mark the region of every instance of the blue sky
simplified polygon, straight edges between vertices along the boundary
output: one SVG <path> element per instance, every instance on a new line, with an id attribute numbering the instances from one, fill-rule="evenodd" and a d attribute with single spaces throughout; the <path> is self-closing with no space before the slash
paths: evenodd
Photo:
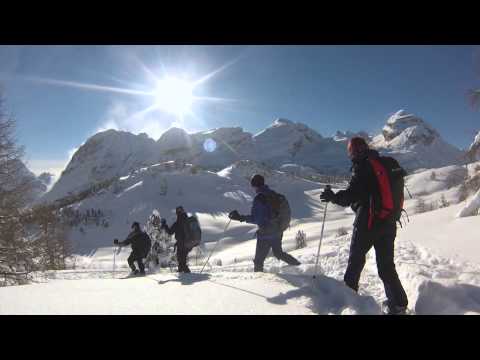
<path id="1" fill-rule="evenodd" d="M 246 131 L 257 132 L 279 117 L 305 123 L 325 136 L 330 136 L 337 130 L 362 130 L 378 132 L 390 114 L 400 109 L 417 114 L 432 124 L 446 140 L 459 147 L 468 147 L 476 130 L 480 129 L 480 114 L 470 108 L 465 93 L 471 88 L 480 87 L 480 47 L 470 46 L 393 46 L 81 46 L 0 46 L 0 82 L 10 111 L 15 115 L 18 125 L 17 138 L 26 148 L 28 166 L 36 172 L 48 170 L 58 173 L 63 167 L 72 151 L 98 130 L 112 128 L 146 133 L 155 138 L 172 125 L 181 125 L 190 132 L 223 126 L 242 126 Z M 156 102 L 151 96 L 87 88 L 78 84 L 91 84 L 144 92 L 152 92 L 154 85 L 151 74 L 161 79 L 165 74 L 193 81 L 224 67 L 194 89 L 194 96 L 216 99 L 194 101 L 192 109 L 195 116 L 186 115 L 182 120 L 159 109 L 142 113 Z"/>

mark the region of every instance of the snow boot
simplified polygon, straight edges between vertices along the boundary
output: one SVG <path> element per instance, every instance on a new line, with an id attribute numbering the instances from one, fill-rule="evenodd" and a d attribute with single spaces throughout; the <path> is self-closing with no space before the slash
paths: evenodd
<path id="1" fill-rule="evenodd" d="M 407 306 L 391 305 L 390 305 L 388 301 L 384 301 L 382 304 L 383 312 L 386 315 L 406 315 L 407 313 Z"/>
<path id="2" fill-rule="evenodd" d="M 138 276 L 139 272 L 138 270 L 132 270 L 125 278 L 137 277 Z"/>

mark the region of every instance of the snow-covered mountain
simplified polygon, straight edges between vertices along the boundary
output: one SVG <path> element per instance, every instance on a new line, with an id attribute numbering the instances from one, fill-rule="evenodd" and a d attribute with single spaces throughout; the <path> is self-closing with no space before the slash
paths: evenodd
<path id="1" fill-rule="evenodd" d="M 267 164 L 275 168 L 288 163 L 295 163 L 302 165 L 311 167 L 325 173 L 343 172 L 348 171 L 348 160 L 346 157 L 345 147 L 331 138 L 325 138 L 309 127 L 301 123 L 295 123 L 291 121 L 283 119 L 277 119 L 273 124 L 254 136 L 252 150 L 250 154 L 250 158 Z"/>
<path id="2" fill-rule="evenodd" d="M 31 171 L 27 167 L 22 161 L 18 160 L 14 160 L 12 164 L 15 170 L 18 175 L 16 179 L 17 184 L 28 184 L 30 189 L 26 195 L 25 200 L 26 198 L 27 203 L 32 203 L 46 193 L 48 186 L 43 182 L 44 178 L 39 178 Z"/>
<path id="3" fill-rule="evenodd" d="M 432 126 L 418 116 L 406 113 L 404 110 L 400 110 L 391 116 L 383 128 L 382 133 L 374 137 L 370 145 L 383 153 L 394 157 L 407 169 L 412 170 L 422 168 L 432 168 L 445 166 L 457 163 L 462 159 L 464 153 L 455 147 L 446 142 Z"/>
<path id="4" fill-rule="evenodd" d="M 36 178 L 43 184 L 46 186 L 47 190 L 51 188 L 53 185 L 55 181 L 55 175 L 48 172 L 43 172 Z"/>
<path id="5" fill-rule="evenodd" d="M 285 164 L 292 163 L 309 166 L 320 172 L 348 172 L 348 162 L 343 145 L 330 138 L 324 138 L 313 130 L 302 124 L 280 119 L 266 129 L 256 135 L 243 131 L 241 127 L 222 128 L 190 134 L 180 128 L 170 128 L 156 142 L 144 134 L 136 135 L 122 131 L 110 130 L 98 133 L 90 138 L 78 149 L 54 186 L 42 199 L 42 201 L 53 201 L 69 194 L 83 191 L 96 183 L 106 181 L 114 177 L 126 175 L 134 169 L 166 161 L 175 160 L 196 165 L 209 170 L 218 171 L 238 161 L 251 160 L 263 163 L 273 168 L 277 168 Z"/>
<path id="6" fill-rule="evenodd" d="M 341 130 L 337 131 L 333 137 L 334 140 L 340 142 L 347 143 L 349 139 L 353 138 L 354 137 L 360 137 L 364 138 L 367 142 L 371 142 L 371 136 L 367 133 L 363 131 L 361 131 L 357 133 L 349 131 L 339 131 Z"/>
<path id="7" fill-rule="evenodd" d="M 304 124 L 278 118 L 269 127 L 254 135 L 244 131 L 241 127 L 221 128 L 189 134 L 185 130 L 177 128 L 168 129 L 156 142 L 145 134 L 135 135 L 127 132 L 111 130 L 98 133 L 86 141 L 74 155 L 60 178 L 41 200 L 50 201 L 90 188 L 93 184 L 129 174 L 132 170 L 158 163 L 174 160 L 195 165 L 213 171 L 219 171 L 239 161 L 249 160 L 266 165 L 272 169 L 280 169 L 287 164 L 294 164 L 304 171 L 330 175 L 348 173 L 350 165 L 346 154 L 345 143 L 353 136 L 363 136 L 369 141 L 371 137 L 367 133 L 337 132 L 334 137 L 324 137 Z M 443 140 L 436 130 L 418 116 L 407 114 L 402 109 L 389 118 L 381 134 L 373 138 L 371 144 L 382 152 L 397 158 L 403 166 L 410 170 L 445 166 L 456 163 L 464 155 L 461 151 Z"/>
<path id="8" fill-rule="evenodd" d="M 218 170 L 223 168 L 236 161 L 249 158 L 248 152 L 251 148 L 252 138 L 251 134 L 243 131 L 239 126 L 232 128 L 222 128 L 190 134 L 189 134 L 182 129 L 172 128 L 166 131 L 157 142 L 160 155 L 159 161 L 180 160 L 185 161 L 205 168 Z"/>
<path id="9" fill-rule="evenodd" d="M 468 150 L 468 153 L 471 159 L 471 160 L 475 161 L 476 160 L 480 160 L 480 130 L 475 137 L 473 142 L 470 146 Z"/>
<path id="10" fill-rule="evenodd" d="M 74 193 L 84 190 L 93 184 L 126 174 L 135 169 L 153 163 L 153 158 L 157 152 L 157 143 L 145 134 L 135 135 L 128 132 L 112 130 L 108 130 L 96 134 L 87 140 L 74 154 L 72 158 L 58 180 L 53 187 L 42 199 L 42 201 L 52 201 L 65 196 L 70 193 Z"/>

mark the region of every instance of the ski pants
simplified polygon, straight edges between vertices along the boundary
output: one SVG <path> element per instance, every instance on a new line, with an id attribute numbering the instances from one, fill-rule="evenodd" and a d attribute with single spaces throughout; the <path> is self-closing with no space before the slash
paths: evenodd
<path id="1" fill-rule="evenodd" d="M 145 258 L 144 254 L 134 251 L 132 251 L 127 260 L 128 264 L 132 270 L 132 271 L 136 271 L 135 262 L 137 262 L 140 272 L 144 272 L 145 270 L 144 264 L 143 262 L 143 258 Z"/>
<path id="2" fill-rule="evenodd" d="M 358 291 L 360 277 L 366 261 L 366 255 L 373 245 L 375 251 L 377 267 L 379 276 L 383 282 L 386 296 L 390 305 L 403 306 L 408 306 L 408 301 L 407 296 L 397 274 L 394 262 L 394 243 L 396 235 L 396 224 L 393 222 L 380 226 L 369 231 L 366 230 L 362 231 L 354 227 L 351 241 L 348 265 L 344 276 L 344 280 L 347 285 L 355 291 Z"/>
<path id="3" fill-rule="evenodd" d="M 283 251 L 282 247 L 283 231 L 275 235 L 267 236 L 257 235 L 256 249 L 254 261 L 254 271 L 263 271 L 264 262 L 269 252 L 272 248 L 273 253 L 276 258 L 285 262 L 291 265 L 298 265 L 301 263 L 292 256 Z"/>
<path id="4" fill-rule="evenodd" d="M 178 271 L 179 272 L 191 273 L 190 272 L 190 270 L 187 264 L 187 260 L 188 254 L 190 250 L 180 246 L 179 247 L 178 245 L 177 250 Z"/>

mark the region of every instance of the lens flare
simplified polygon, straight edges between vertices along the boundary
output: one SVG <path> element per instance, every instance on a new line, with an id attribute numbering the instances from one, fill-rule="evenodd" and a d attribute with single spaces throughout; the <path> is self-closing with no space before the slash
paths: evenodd
<path id="1" fill-rule="evenodd" d="M 213 139 L 209 138 L 207 139 L 206 139 L 203 145 L 205 151 L 210 153 L 215 151 L 217 147 L 217 143 Z"/>

